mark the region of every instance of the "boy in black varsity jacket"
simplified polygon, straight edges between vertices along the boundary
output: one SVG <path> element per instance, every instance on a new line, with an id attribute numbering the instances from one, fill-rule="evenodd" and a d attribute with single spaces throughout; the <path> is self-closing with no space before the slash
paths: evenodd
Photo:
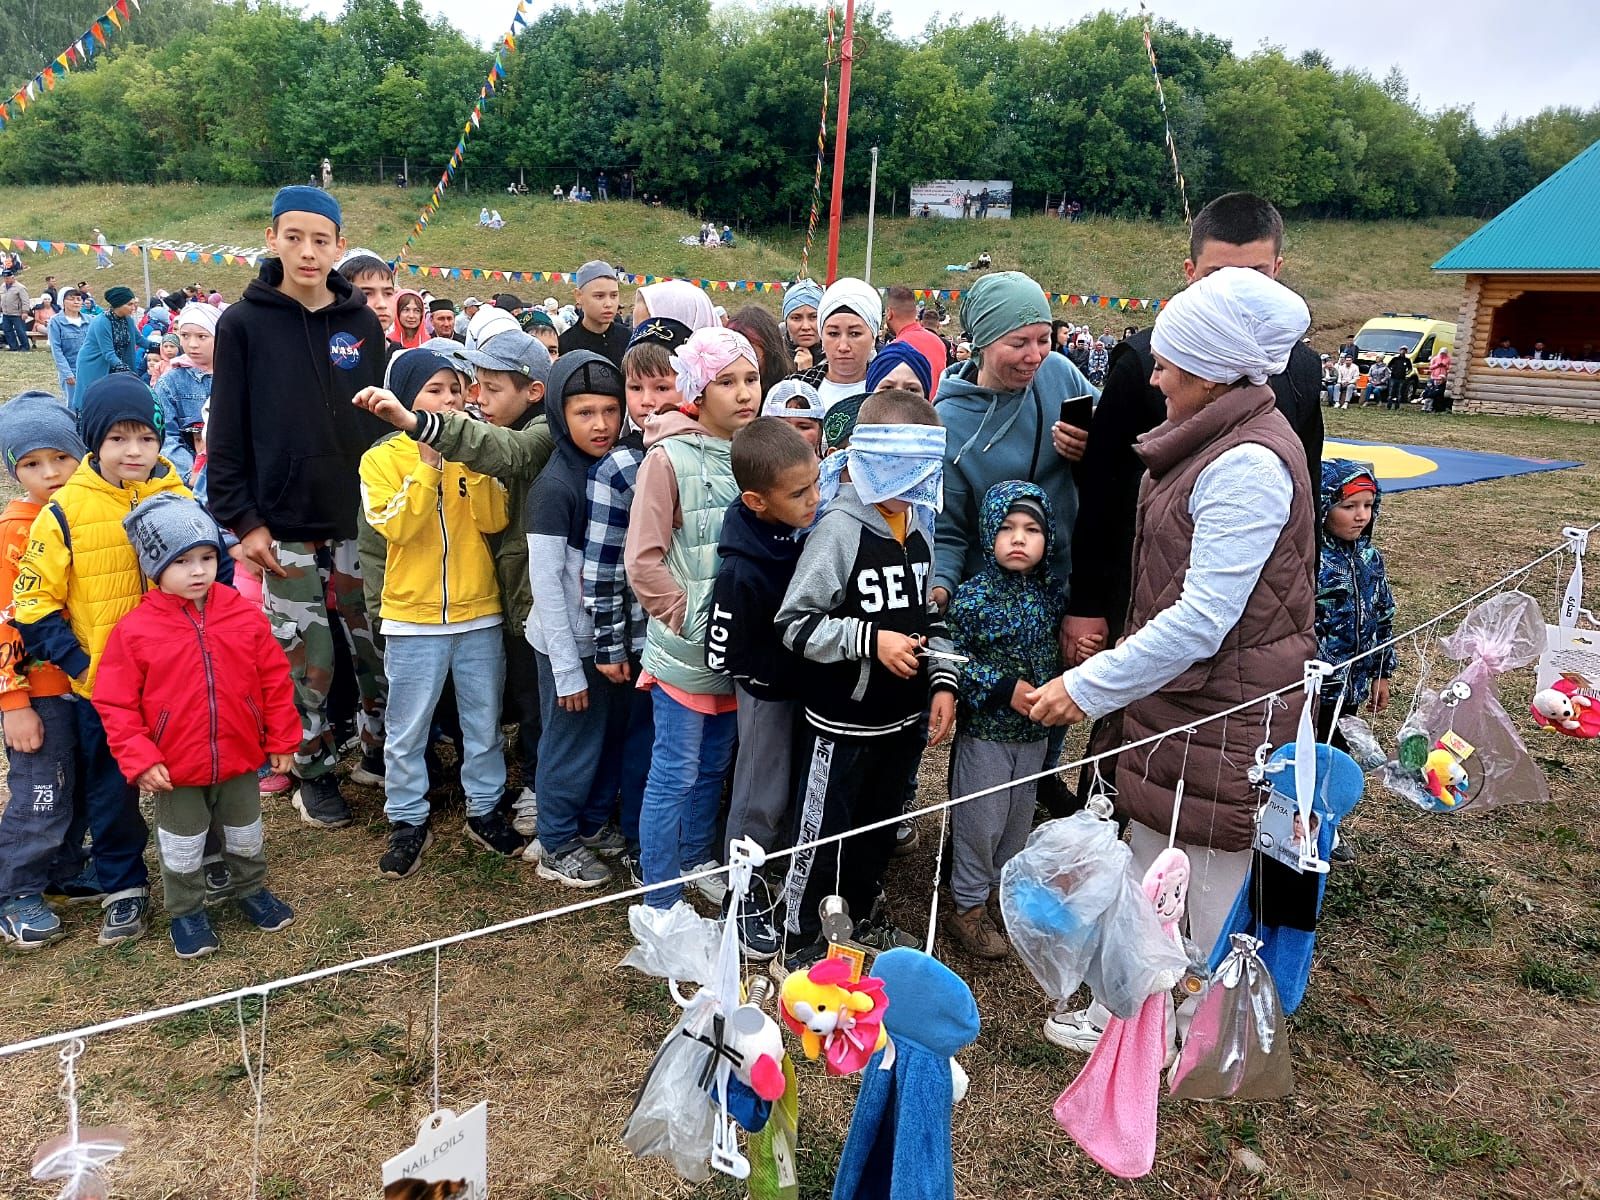
<path id="1" fill-rule="evenodd" d="M 923 748 L 918 722 L 929 711 L 928 742 L 937 745 L 953 730 L 957 675 L 947 631 L 929 602 L 932 561 L 932 512 L 939 500 L 944 433 L 932 406 L 915 394 L 891 391 L 874 394 L 862 407 L 849 450 L 826 460 L 823 475 L 823 514 L 808 537 L 776 622 L 783 644 L 808 660 L 802 700 L 806 726 L 795 776 L 800 780 L 796 843 L 899 816 L 908 779 Z M 837 888 L 858 923 L 856 937 L 883 947 L 896 939 L 881 915 L 882 879 L 894 845 L 893 824 L 794 857 L 785 890 L 790 970 L 803 969 L 823 954 L 818 903 Z"/>

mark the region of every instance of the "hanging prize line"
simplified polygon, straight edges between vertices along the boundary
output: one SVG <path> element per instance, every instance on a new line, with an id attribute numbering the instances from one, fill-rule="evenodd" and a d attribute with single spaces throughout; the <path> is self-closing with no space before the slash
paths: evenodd
<path id="1" fill-rule="evenodd" d="M 517 34 L 527 26 L 527 0 L 519 0 L 508 31 L 497 41 L 493 61 L 446 166 L 433 188 L 429 198 L 424 204 L 397 258 L 398 262 L 404 262 L 415 240 L 426 227 L 441 205 L 444 194 L 464 159 L 467 141 L 474 129 L 481 128 L 484 107 L 497 96 L 497 87 L 505 78 L 504 54 L 515 53 Z"/>
<path id="2" fill-rule="evenodd" d="M 830 3 L 828 10 L 828 31 L 822 91 L 822 98 L 812 196 L 808 219 L 806 239 L 802 251 L 799 278 L 809 278 L 809 258 L 819 217 L 821 198 L 821 184 L 824 165 L 831 72 L 834 61 L 836 31 L 835 27 L 836 11 L 834 5 Z"/>
<path id="3" fill-rule="evenodd" d="M 129 8 L 130 0 L 115 0 L 114 4 L 98 17 L 85 33 L 72 41 L 67 47 L 4 102 L 0 102 L 0 130 L 4 130 L 13 118 L 10 110 L 13 106 L 18 113 L 25 112 L 30 103 L 36 102 L 43 93 L 55 90 L 59 79 L 69 74 L 74 67 L 81 69 L 92 61 L 99 49 L 104 49 L 112 32 L 121 30 L 131 18 Z M 131 0 L 133 10 L 143 12 L 138 0 Z"/>
<path id="4" fill-rule="evenodd" d="M 1139 6 L 1143 22 L 1142 37 L 1149 61 L 1165 129 L 1165 140 L 1171 159 L 1175 179 L 1180 195 L 1186 224 L 1193 224 L 1187 198 L 1185 180 L 1180 168 L 1178 153 L 1171 126 L 1162 83 L 1153 46 L 1150 14 L 1144 0 L 1140 0 Z"/>
<path id="5" fill-rule="evenodd" d="M 639 899 L 658 889 L 685 885 L 730 873 L 732 863 L 682 874 L 677 878 L 588 899 L 357 959 L 56 1033 L 37 1036 L 0 1046 L 0 1059 L 163 1020 L 257 996 L 264 1002 L 271 993 L 536 925 L 617 902 Z M 1303 677 L 1291 683 L 1185 725 L 1175 727 L 1120 746 L 926 806 L 911 812 L 824 836 L 764 855 L 767 863 L 842 843 L 848 838 L 889 828 L 904 820 L 944 814 L 960 805 L 1042 779 L 1098 764 L 1123 753 L 1152 746 L 1180 734 L 1189 735 L 1201 726 L 1232 717 L 1305 689 Z M 1572 542 L 1565 540 L 1463 600 L 1390 639 L 1332 666 L 1337 671 L 1413 638 L 1504 587 L 1524 580 L 1537 566 L 1569 551 Z M 1599 522 L 1581 530 L 1587 535 L 1600 531 Z"/>

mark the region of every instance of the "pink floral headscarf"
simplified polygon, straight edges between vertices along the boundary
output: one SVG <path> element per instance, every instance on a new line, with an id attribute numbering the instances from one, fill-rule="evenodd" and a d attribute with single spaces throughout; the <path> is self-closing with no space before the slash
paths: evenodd
<path id="1" fill-rule="evenodd" d="M 673 355 L 671 361 L 675 371 L 678 390 L 689 404 L 697 402 L 709 384 L 731 364 L 742 357 L 759 371 L 759 364 L 754 347 L 741 333 L 721 327 L 696 329 L 690 337 Z"/>

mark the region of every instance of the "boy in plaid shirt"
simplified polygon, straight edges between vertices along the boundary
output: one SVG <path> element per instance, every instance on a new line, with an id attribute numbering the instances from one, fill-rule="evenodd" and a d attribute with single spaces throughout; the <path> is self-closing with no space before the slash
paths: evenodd
<path id="1" fill-rule="evenodd" d="M 637 473 L 645 454 L 643 426 L 650 417 L 678 406 L 682 401 L 670 361 L 672 351 L 687 338 L 688 328 L 668 319 L 650 318 L 639 325 L 622 360 L 626 389 L 627 427 L 613 449 L 591 466 L 586 480 L 587 529 L 581 574 L 581 598 L 594 623 L 595 668 L 613 683 L 628 683 L 635 677 L 646 628 L 646 617 L 628 585 L 622 560 Z M 654 736 L 650 697 L 630 692 L 633 702 L 614 738 L 620 738 L 625 766 L 621 786 L 621 828 L 627 847 L 623 859 L 635 887 L 643 883 L 638 867 L 639 812 Z"/>

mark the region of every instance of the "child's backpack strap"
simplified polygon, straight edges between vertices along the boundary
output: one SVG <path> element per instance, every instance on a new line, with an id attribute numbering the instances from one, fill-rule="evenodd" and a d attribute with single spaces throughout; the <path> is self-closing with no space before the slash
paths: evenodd
<path id="1" fill-rule="evenodd" d="M 54 517 L 60 528 L 63 539 L 63 543 L 70 557 L 72 550 L 72 544 L 70 530 L 66 516 L 58 503 L 52 501 L 48 504 L 48 509 Z"/>

